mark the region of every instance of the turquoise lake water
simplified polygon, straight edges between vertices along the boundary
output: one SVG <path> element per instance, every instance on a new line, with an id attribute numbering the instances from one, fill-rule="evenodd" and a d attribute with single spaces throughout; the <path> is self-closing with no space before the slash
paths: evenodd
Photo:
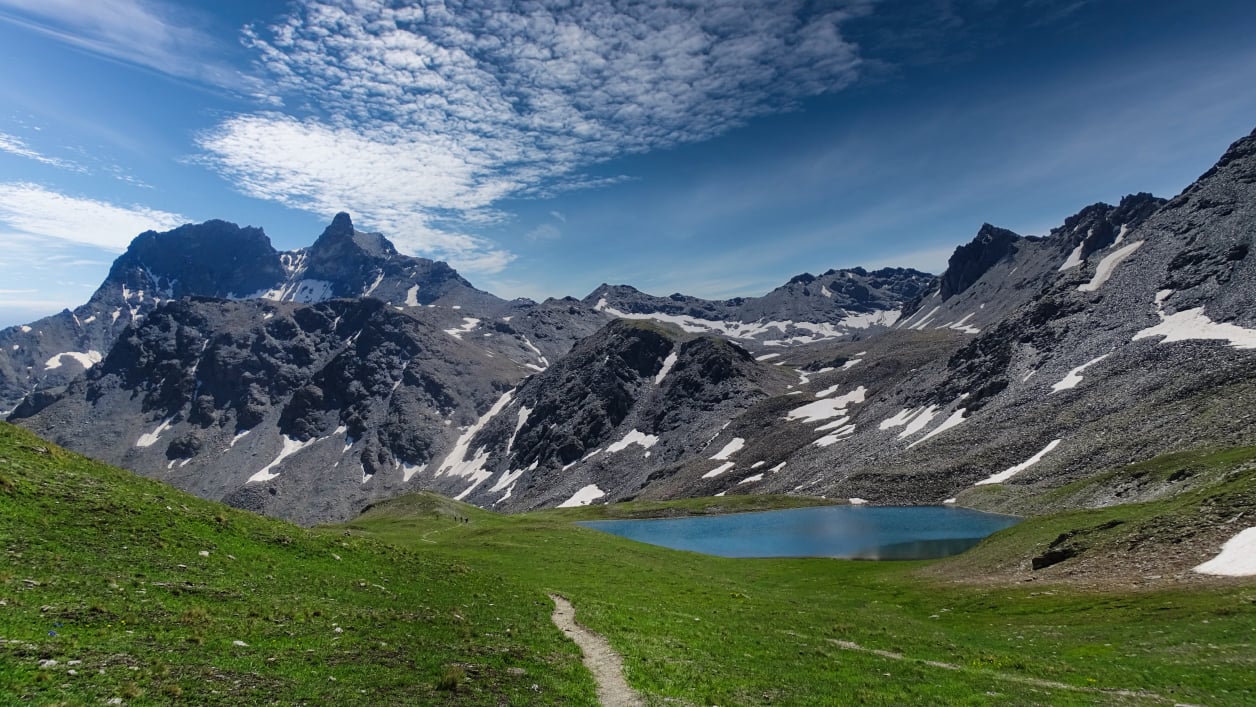
<path id="1" fill-rule="evenodd" d="M 725 557 L 822 557 L 889 560 L 930 559 L 961 553 L 992 533 L 1020 522 L 1017 517 L 942 506 L 902 507 L 845 505 L 725 515 L 664 519 L 587 521 L 579 524 L 649 544 Z"/>

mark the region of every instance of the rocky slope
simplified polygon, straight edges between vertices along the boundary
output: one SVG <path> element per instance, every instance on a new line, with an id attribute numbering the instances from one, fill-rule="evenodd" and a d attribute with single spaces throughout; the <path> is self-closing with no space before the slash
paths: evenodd
<path id="1" fill-rule="evenodd" d="M 737 298 L 721 301 L 706 300 L 676 293 L 666 297 L 648 295 L 626 285 L 601 285 L 583 300 L 584 304 L 615 317 L 669 322 L 690 333 L 709 333 L 732 339 L 755 350 L 769 351 L 775 348 L 826 341 L 842 340 L 875 332 L 896 321 L 905 303 L 918 299 L 932 283 L 933 276 L 912 269 L 890 268 L 869 272 L 862 268 L 827 271 L 818 277 L 805 272 L 761 297 Z"/>

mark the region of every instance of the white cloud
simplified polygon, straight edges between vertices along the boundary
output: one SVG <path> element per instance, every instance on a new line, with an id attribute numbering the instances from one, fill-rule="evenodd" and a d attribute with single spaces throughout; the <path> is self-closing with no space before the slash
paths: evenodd
<path id="1" fill-rule="evenodd" d="M 343 208 L 416 251 L 497 266 L 512 257 L 487 241 L 448 231 L 449 226 L 494 219 L 493 205 L 507 197 L 535 197 L 624 179 L 590 179 L 579 170 L 609 159 L 709 139 L 761 115 L 792 109 L 803 98 L 843 88 L 855 80 L 861 63 L 856 48 L 839 33 L 842 22 L 866 11 L 867 2 L 849 2 L 839 9 L 817 12 L 804 0 L 712 0 L 680 6 L 658 0 L 623 3 L 600 0 L 554 7 L 492 0 L 469 0 L 453 10 L 443 4 L 396 7 L 360 0 L 304 0 L 283 20 L 265 30 L 251 29 L 245 35 L 278 88 L 302 112 L 245 114 L 228 119 L 199 139 L 208 163 L 247 194 L 330 216 Z"/>
<path id="2" fill-rule="evenodd" d="M 135 236 L 146 230 L 168 230 L 188 221 L 183 216 L 140 206 L 121 206 L 98 200 L 68 196 L 34 184 L 19 183 L 0 183 L 0 223 L 29 236 L 58 239 L 117 252 L 123 251 Z"/>
<path id="3" fill-rule="evenodd" d="M 33 160 L 47 165 L 82 173 L 88 171 L 83 167 L 73 162 L 47 156 L 31 148 L 21 139 L 11 134 L 0 132 L 0 150 L 17 156 Z"/>
<path id="4" fill-rule="evenodd" d="M 208 34 L 192 26 L 192 19 L 176 17 L 187 14 L 186 10 L 149 0 L 0 0 L 0 19 L 99 55 L 148 68 L 169 75 L 227 88 L 244 88 L 249 82 L 247 78 L 211 58 L 219 51 L 214 39 Z"/>
<path id="5" fill-rule="evenodd" d="M 561 230 L 553 224 L 546 223 L 537 226 L 528 232 L 525 236 L 526 239 L 532 242 L 561 239 L 562 235 Z"/>

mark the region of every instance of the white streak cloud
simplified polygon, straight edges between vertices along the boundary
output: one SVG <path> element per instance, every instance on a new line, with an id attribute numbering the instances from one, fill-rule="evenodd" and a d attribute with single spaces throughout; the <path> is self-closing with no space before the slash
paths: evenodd
<path id="1" fill-rule="evenodd" d="M 146 230 L 168 230 L 188 221 L 183 216 L 140 206 L 120 206 L 108 202 L 65 195 L 34 184 L 19 183 L 0 183 L 0 223 L 29 236 L 52 238 L 116 252 L 123 251 L 135 236 Z"/>
<path id="2" fill-rule="evenodd" d="M 840 24 L 866 11 L 867 2 L 852 2 L 819 13 L 803 0 L 717 0 L 680 6 L 655 0 L 619 4 L 604 0 L 566 5 L 470 0 L 453 7 L 437 1 L 402 7 L 364 0 L 305 0 L 274 26 L 245 32 L 280 95 L 302 110 L 231 117 L 199 138 L 208 163 L 245 193 L 328 216 L 346 208 L 409 250 L 488 268 L 504 266 L 512 256 L 487 241 L 459 232 L 459 226 L 500 218 L 492 206 L 507 197 L 541 197 L 562 190 L 602 183 L 579 173 L 581 169 L 616 157 L 710 139 L 761 115 L 793 109 L 802 98 L 839 90 L 854 81 L 861 63 L 855 46 L 842 38 Z"/>
<path id="3" fill-rule="evenodd" d="M 47 156 L 31 148 L 21 139 L 11 134 L 0 132 L 0 151 L 36 161 L 47 165 L 85 174 L 87 170 L 82 166 L 70 161 Z"/>
<path id="4" fill-rule="evenodd" d="M 228 67 L 215 57 L 224 49 L 210 34 L 195 27 L 205 18 L 191 17 L 187 9 L 152 0 L 0 0 L 0 20 L 16 25 L 92 53 L 198 83 L 230 89 L 250 89 L 255 82 L 241 73 Z"/>

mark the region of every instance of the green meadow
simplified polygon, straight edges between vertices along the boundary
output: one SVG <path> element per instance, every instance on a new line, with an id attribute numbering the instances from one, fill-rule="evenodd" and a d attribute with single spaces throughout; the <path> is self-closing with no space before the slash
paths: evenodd
<path id="1" fill-rule="evenodd" d="M 824 501 L 781 497 L 731 497 L 501 515 L 424 493 L 379 504 L 346 525 L 309 530 L 227 508 L 61 450 L 15 427 L 0 424 L 0 691 L 13 703 L 238 704 L 595 704 L 594 685 L 575 648 L 550 621 L 550 592 L 569 598 L 580 622 L 603 635 L 623 655 L 627 680 L 653 705 L 968 704 L 1256 704 L 1256 580 L 1206 579 L 1133 584 L 1012 571 L 1071 529 L 1087 529 L 1086 557 L 1114 556 L 1147 529 L 1188 522 L 1205 507 L 1221 512 L 1251 504 L 1253 450 L 1198 454 L 1189 461 L 1210 474 L 1192 490 L 1149 503 L 1044 515 L 993 536 L 969 553 L 943 561 L 729 560 L 647 546 L 572 524 L 573 520 L 758 510 Z"/>

